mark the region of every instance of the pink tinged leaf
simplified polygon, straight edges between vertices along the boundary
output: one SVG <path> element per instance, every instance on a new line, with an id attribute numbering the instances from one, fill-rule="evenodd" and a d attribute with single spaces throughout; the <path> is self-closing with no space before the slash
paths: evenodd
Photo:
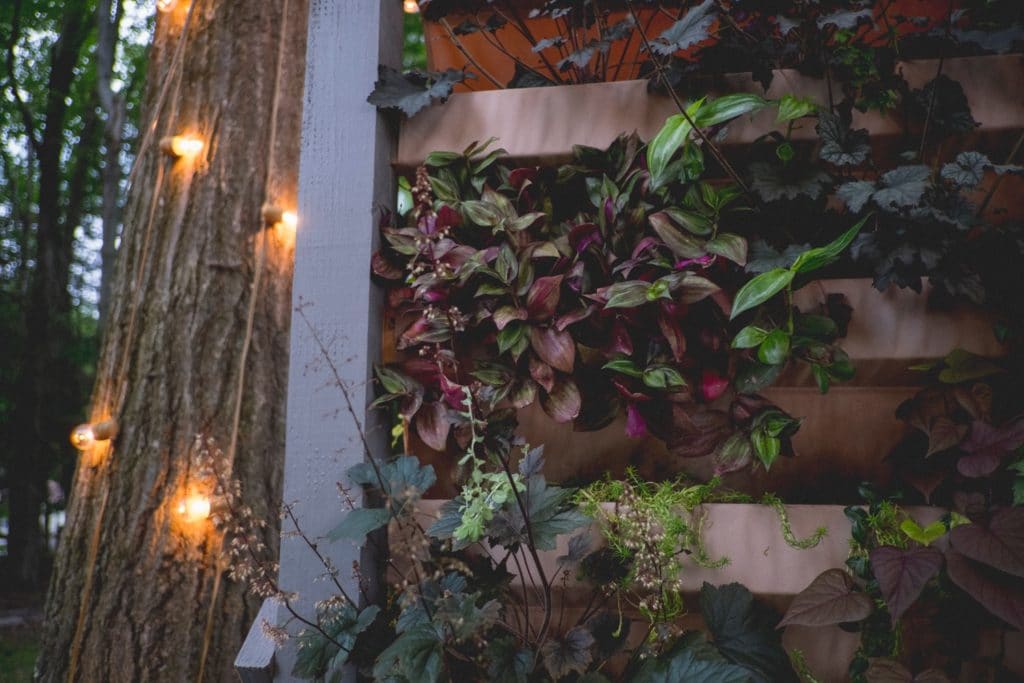
<path id="1" fill-rule="evenodd" d="M 373 253 L 371 265 L 373 273 L 380 277 L 391 280 L 397 280 L 402 278 L 404 271 L 399 267 L 390 262 L 379 252 Z"/>
<path id="2" fill-rule="evenodd" d="M 664 311 L 659 314 L 658 323 L 661 332 L 667 341 L 672 352 L 673 356 L 676 361 L 682 361 L 686 351 L 687 345 L 686 338 L 678 322 L 675 318 L 668 315 Z"/>
<path id="3" fill-rule="evenodd" d="M 969 455 L 958 460 L 957 467 L 961 474 L 972 477 L 985 476 L 993 472 L 1007 454 L 1024 443 L 1024 418 L 1019 418 L 997 429 L 984 421 L 976 420 L 972 423 L 970 433 L 960 447 Z"/>
<path id="4" fill-rule="evenodd" d="M 521 308 L 517 308 L 512 306 L 502 306 L 495 310 L 492 317 L 496 327 L 499 331 L 504 329 L 510 323 L 515 320 L 526 320 L 528 314 L 526 310 Z"/>
<path id="5" fill-rule="evenodd" d="M 1019 630 L 1024 630 L 1024 593 L 1019 580 L 1013 580 L 969 559 L 957 552 L 951 551 L 946 553 L 946 566 L 948 574 L 953 583 L 960 587 L 992 614 Z"/>
<path id="6" fill-rule="evenodd" d="M 537 173 L 537 169 L 524 167 L 515 169 L 509 174 L 509 184 L 518 191 L 522 188 L 523 184 L 535 178 Z"/>
<path id="7" fill-rule="evenodd" d="M 934 419 L 928 431 L 929 442 L 926 457 L 946 450 L 958 445 L 967 433 L 967 426 L 955 423 L 951 418 L 941 416 Z"/>
<path id="8" fill-rule="evenodd" d="M 417 226 L 420 232 L 426 235 L 431 235 L 437 232 L 437 216 L 433 214 L 426 214 L 421 216 L 418 222 Z"/>
<path id="9" fill-rule="evenodd" d="M 597 225 L 592 223 L 584 223 L 573 226 L 570 231 L 568 237 L 570 246 L 574 249 L 576 253 L 580 253 L 587 249 L 591 244 L 603 244 L 603 239 Z"/>
<path id="10" fill-rule="evenodd" d="M 464 386 L 451 381 L 444 374 L 440 374 L 440 386 L 445 402 L 451 407 L 460 411 L 464 411 L 468 388 Z"/>
<path id="11" fill-rule="evenodd" d="M 534 355 L 530 353 L 529 364 L 529 369 L 531 377 L 548 392 L 552 391 L 554 385 L 555 377 L 552 367 L 539 359 Z"/>
<path id="12" fill-rule="evenodd" d="M 874 608 L 873 602 L 869 596 L 863 593 L 854 591 L 854 582 L 846 572 L 840 569 L 830 569 L 818 576 L 811 584 L 795 597 L 778 627 L 790 625 L 821 626 L 860 621 L 870 616 Z"/>
<path id="13" fill-rule="evenodd" d="M 545 412 L 557 422 L 570 422 L 578 416 L 581 406 L 581 397 L 578 387 L 572 379 L 565 377 L 557 378 L 553 390 L 542 395 L 542 406 Z"/>
<path id="14" fill-rule="evenodd" d="M 710 369 L 704 369 L 701 375 L 700 390 L 702 398 L 707 402 L 713 402 L 723 395 L 728 388 L 729 384 L 729 380 Z"/>
<path id="15" fill-rule="evenodd" d="M 704 268 L 711 264 L 716 258 L 712 255 L 706 255 L 698 258 L 682 259 L 673 264 L 675 269 L 680 270 L 692 265 L 696 265 L 701 268 Z"/>
<path id="16" fill-rule="evenodd" d="M 651 397 L 641 392 L 632 390 L 625 382 L 619 379 L 613 379 L 612 383 L 620 394 L 621 395 L 630 401 L 638 401 L 642 402 L 651 400 Z"/>
<path id="17" fill-rule="evenodd" d="M 510 399 L 514 407 L 518 409 L 524 408 L 534 403 L 536 399 L 537 389 L 537 384 L 531 380 L 526 380 L 519 383 L 510 394 Z"/>
<path id="18" fill-rule="evenodd" d="M 405 395 L 402 399 L 399 406 L 399 413 L 406 419 L 412 419 L 414 415 L 418 412 L 423 403 L 423 392 L 421 390 Z"/>
<path id="19" fill-rule="evenodd" d="M 555 328 L 560 331 L 564 330 L 569 326 L 590 317 L 597 308 L 593 305 L 589 305 L 584 308 L 579 308 L 559 316 L 555 321 Z"/>
<path id="20" fill-rule="evenodd" d="M 872 658 L 864 678 L 870 683 L 952 683 L 943 671 L 936 669 L 928 669 L 915 676 L 898 661 L 887 658 Z"/>
<path id="21" fill-rule="evenodd" d="M 992 515 L 987 527 L 976 523 L 957 526 L 950 531 L 950 540 L 955 550 L 972 559 L 1018 577 L 1024 577 L 1024 508 L 1018 507 L 1002 508 Z"/>
<path id="22" fill-rule="evenodd" d="M 653 237 L 645 237 L 638 242 L 631 255 L 631 259 L 637 259 L 645 252 L 653 247 L 657 246 L 660 243 L 658 239 Z"/>
<path id="23" fill-rule="evenodd" d="M 607 197 L 605 201 L 604 206 L 604 216 L 606 223 L 606 225 L 610 225 L 614 220 L 615 216 L 615 205 L 611 197 Z"/>
<path id="24" fill-rule="evenodd" d="M 942 554 L 933 547 L 913 547 L 903 550 L 889 546 L 882 546 L 871 551 L 869 557 L 872 570 L 879 583 L 880 588 L 894 623 L 901 617 L 920 595 L 928 581 L 940 572 L 943 561 Z"/>
<path id="25" fill-rule="evenodd" d="M 444 204 L 437 213 L 435 228 L 439 230 L 449 227 L 457 226 L 461 224 L 461 216 L 459 212 Z"/>
<path id="26" fill-rule="evenodd" d="M 530 342 L 534 350 L 542 360 L 556 369 L 570 374 L 573 370 L 575 359 L 575 344 L 571 335 L 567 332 L 548 327 L 530 327 Z"/>
<path id="27" fill-rule="evenodd" d="M 713 459 L 715 476 L 719 476 L 745 468 L 753 462 L 754 449 L 752 443 L 744 432 L 736 432 L 722 443 L 715 452 Z"/>
<path id="28" fill-rule="evenodd" d="M 647 423 L 640 411 L 637 403 L 631 402 L 627 404 L 627 412 L 626 433 L 629 438 L 637 439 L 642 438 L 648 434 Z"/>
<path id="29" fill-rule="evenodd" d="M 478 251 L 473 248 L 466 246 L 458 246 L 446 252 L 443 258 L 438 259 L 443 263 L 448 266 L 455 272 L 472 257 Z"/>
<path id="30" fill-rule="evenodd" d="M 447 409 L 440 401 L 425 403 L 415 418 L 415 426 L 418 435 L 427 446 L 436 451 L 445 451 L 450 424 L 447 415 Z"/>
<path id="31" fill-rule="evenodd" d="M 621 318 L 617 317 L 613 323 L 610 340 L 605 350 L 610 354 L 617 354 L 632 355 L 634 349 L 631 337 L 626 327 Z"/>
<path id="32" fill-rule="evenodd" d="M 530 320 L 545 321 L 554 316 L 559 302 L 561 286 L 564 275 L 536 278 L 528 293 L 526 307 Z"/>

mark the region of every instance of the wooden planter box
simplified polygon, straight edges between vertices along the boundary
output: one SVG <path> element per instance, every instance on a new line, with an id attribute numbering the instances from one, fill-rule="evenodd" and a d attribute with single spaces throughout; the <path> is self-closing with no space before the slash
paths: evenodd
<path id="1" fill-rule="evenodd" d="M 446 103 L 429 107 L 402 123 L 395 166 L 403 171 L 417 167 L 431 151 L 464 149 L 469 143 L 494 136 L 511 157 L 526 163 L 555 163 L 569 160 L 574 144 L 605 148 L 621 133 L 636 130 L 645 140 L 655 136 L 667 117 L 678 113 L 670 97 L 648 93 L 646 80 L 453 94 Z M 1024 124 L 1024 99 L 1020 95 L 1024 79 L 1024 55 L 946 59 L 942 73 L 960 82 L 972 108 L 972 114 L 981 124 L 976 133 L 959 138 L 966 147 L 988 152 L 993 160 L 1001 163 Z M 810 98 L 819 103 L 828 102 L 828 86 L 823 79 L 809 77 L 792 70 L 778 70 L 765 97 L 778 98 L 787 93 Z M 870 130 L 874 144 L 902 152 L 902 128 L 898 119 L 875 112 L 854 112 L 853 126 Z M 774 112 L 767 110 L 731 123 L 724 145 L 726 150 L 750 143 L 776 126 Z M 732 75 L 711 79 L 699 93 L 679 93 L 683 98 L 739 92 L 763 93 L 761 87 L 746 75 Z M 899 64 L 910 86 L 920 88 L 936 75 L 938 60 L 920 60 Z M 794 140 L 814 139 L 813 125 L 795 129 Z M 1005 189 L 993 201 L 1014 195 Z M 944 152 L 951 155 L 956 152 L 951 148 Z"/>
<path id="2" fill-rule="evenodd" d="M 794 597 L 825 570 L 843 567 L 849 553 L 850 524 L 839 505 L 790 505 L 786 508 L 792 528 L 798 539 L 808 536 L 820 527 L 827 527 L 828 533 L 815 548 L 804 550 L 793 548 L 783 541 L 778 513 L 768 506 L 741 504 L 709 504 L 702 507 L 705 518 L 703 538 L 710 558 L 728 557 L 730 563 L 718 569 L 702 568 L 692 564 L 684 570 L 684 592 L 688 613 L 681 622 L 684 627 L 697 628 L 701 625 L 697 595 L 704 581 L 716 586 L 736 582 L 742 583 L 758 597 L 783 613 Z M 845 632 L 837 626 L 816 628 L 794 626 L 786 629 L 783 642 L 788 650 L 798 649 L 804 654 L 812 671 L 824 682 L 837 683 L 847 680 L 847 667 L 859 644 L 859 634 Z M 591 589 L 571 578 L 566 588 L 555 591 L 556 611 L 565 613 L 565 623 L 572 623 L 587 603 Z M 556 550 L 540 552 L 541 562 L 548 577 L 556 576 L 561 572 L 556 559 L 568 552 L 568 537 L 562 537 Z M 438 516 L 443 500 L 423 500 L 417 511 L 422 525 L 427 526 Z M 906 510 L 921 525 L 927 524 L 938 519 L 944 512 L 939 508 L 917 507 Z M 633 628 L 630 635 L 630 646 L 638 646 L 643 628 Z M 592 527 L 590 533 L 595 548 L 600 546 L 600 532 Z M 623 604 L 626 616 L 643 621 L 643 617 Z M 530 613 L 539 622 L 543 611 L 539 607 Z M 512 584 L 522 585 L 521 578 L 515 577 Z M 1010 663 L 1020 671 L 1022 662 Z M 515 573 L 515 565 L 510 563 L 508 568 Z"/>

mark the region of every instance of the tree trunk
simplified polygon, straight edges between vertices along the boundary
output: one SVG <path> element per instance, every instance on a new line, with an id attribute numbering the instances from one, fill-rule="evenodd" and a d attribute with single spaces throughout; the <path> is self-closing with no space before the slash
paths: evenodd
<path id="1" fill-rule="evenodd" d="M 66 430 L 68 415 L 75 413 L 77 370 L 68 352 L 73 337 L 70 320 L 71 303 L 69 285 L 75 223 L 69 224 L 72 204 L 81 207 L 81 182 L 72 181 L 67 191 L 63 186 L 62 156 L 65 150 L 66 119 L 71 88 L 82 49 L 91 27 L 85 4 L 74 5 L 65 15 L 59 38 L 53 45 L 41 136 L 37 137 L 30 117 L 26 117 L 25 129 L 38 162 L 38 217 L 35 235 L 35 267 L 31 274 L 25 307 L 26 344 L 19 375 L 10 448 L 15 455 L 10 461 L 8 474 L 11 487 L 9 553 L 16 564 L 15 577 L 25 585 L 37 583 L 46 549 L 40 521 L 46 490 L 47 466 L 53 462 L 52 454 L 63 451 L 60 434 Z M 88 146 L 93 131 L 83 129 L 82 140 Z M 61 208 L 68 204 L 68 212 L 62 217 Z"/>
<path id="2" fill-rule="evenodd" d="M 307 0 L 193 0 L 193 9 L 178 8 L 158 17 L 143 109 L 142 141 L 124 216 L 124 227 L 93 399 L 92 420 L 116 417 L 120 431 L 111 444 L 83 455 L 73 485 L 67 525 L 57 554 L 46 610 L 46 625 L 38 667 L 43 681 L 233 681 L 232 660 L 260 604 L 242 584 L 229 580 L 219 556 L 222 540 L 211 519 L 188 522 L 176 511 L 187 488 L 209 489 L 212 485 L 194 467 L 198 441 L 224 451 L 242 485 L 242 501 L 268 522 L 264 542 L 275 545 L 283 447 L 293 241 L 279 231 L 264 229 L 260 206 L 265 202 L 294 207 L 305 53 Z M 172 161 L 157 150 L 160 137 L 186 132 L 204 139 L 205 147 L 196 158 Z M 240 377 L 242 388 L 236 447 L 231 448 Z M 174 69 L 174 54 L 185 33 L 181 65 Z M 271 125 L 276 90 L 279 103 L 276 126 Z M 247 334 L 252 302 L 251 344 Z M 222 499 L 214 496 L 214 516 Z"/>

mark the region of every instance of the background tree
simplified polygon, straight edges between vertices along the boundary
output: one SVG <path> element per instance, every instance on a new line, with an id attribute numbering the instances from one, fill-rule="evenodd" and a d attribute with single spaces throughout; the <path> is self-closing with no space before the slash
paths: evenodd
<path id="1" fill-rule="evenodd" d="M 104 3 L 112 30 L 98 38 L 96 1 L 13 0 L 0 6 L 0 27 L 3 55 L 0 107 L 0 188 L 0 349 L 6 360 L 0 373 L 0 433 L 6 446 L 0 458 L 0 489 L 10 490 L 7 572 L 17 585 L 31 587 L 44 575 L 46 553 L 39 521 L 48 478 L 68 483 L 74 455 L 66 439 L 67 430 L 79 418 L 96 351 L 95 297 L 87 281 L 92 266 L 87 243 L 95 236 L 97 218 L 119 200 L 116 192 L 106 197 L 100 193 L 101 176 L 127 162 L 123 144 L 136 111 L 137 89 L 132 89 L 142 65 L 143 48 L 138 41 L 122 43 L 118 52 L 117 28 L 123 17 L 121 1 Z M 106 60 L 106 91 L 114 95 L 111 77 L 117 77 L 116 95 L 122 114 L 116 121 L 103 115 L 96 68 L 91 67 L 105 45 Z M 136 35 L 145 27 L 131 26 Z"/>
<path id="2" fill-rule="evenodd" d="M 67 519 L 51 582 L 39 670 L 43 681 L 231 680 L 231 663 L 259 605 L 241 585 L 224 579 L 225 567 L 217 561 L 220 541 L 209 522 L 187 523 L 176 511 L 187 489 L 213 486 L 196 468 L 203 451 L 212 451 L 243 482 L 244 500 L 260 516 L 274 521 L 279 500 L 288 342 L 292 243 L 285 231 L 265 229 L 260 210 L 264 201 L 294 207 L 305 51 L 306 0 L 280 0 L 240 3 L 233 0 L 193 0 L 157 17 L 144 98 L 138 164 L 133 173 L 91 410 L 94 420 L 116 415 L 121 430 L 113 443 L 80 459 Z M 187 132 L 205 141 L 202 153 L 173 161 L 158 149 L 161 136 Z M 268 529 L 266 543 L 277 535 Z"/>

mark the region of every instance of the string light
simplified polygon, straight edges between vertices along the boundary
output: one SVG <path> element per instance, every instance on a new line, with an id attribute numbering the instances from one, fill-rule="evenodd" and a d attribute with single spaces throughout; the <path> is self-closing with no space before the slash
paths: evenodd
<path id="1" fill-rule="evenodd" d="M 116 435 L 117 429 L 117 423 L 113 420 L 106 420 L 95 424 L 85 423 L 77 426 L 71 431 L 70 441 L 75 448 L 81 451 L 87 451 L 98 442 L 111 440 Z"/>
<path id="2" fill-rule="evenodd" d="M 403 0 L 403 9 L 405 13 L 412 14 L 419 12 L 419 6 L 417 0 Z"/>
<path id="3" fill-rule="evenodd" d="M 298 221 L 297 214 L 293 211 L 287 211 L 278 206 L 266 204 L 262 207 L 261 211 L 264 222 L 267 226 L 276 226 L 280 225 L 293 232 L 296 230 Z"/>
<path id="4" fill-rule="evenodd" d="M 165 137 L 160 141 L 160 149 L 166 154 L 176 158 L 193 157 L 199 154 L 203 150 L 205 143 L 200 139 L 192 136 L 184 135 L 178 135 Z"/>
<path id="5" fill-rule="evenodd" d="M 177 4 L 177 0 L 157 0 L 156 5 L 158 11 L 163 12 L 168 12 L 174 9 L 175 5 Z"/>
<path id="6" fill-rule="evenodd" d="M 187 522 L 198 522 L 209 518 L 211 510 L 211 502 L 208 496 L 193 493 L 186 496 L 178 506 L 178 513 Z"/>

